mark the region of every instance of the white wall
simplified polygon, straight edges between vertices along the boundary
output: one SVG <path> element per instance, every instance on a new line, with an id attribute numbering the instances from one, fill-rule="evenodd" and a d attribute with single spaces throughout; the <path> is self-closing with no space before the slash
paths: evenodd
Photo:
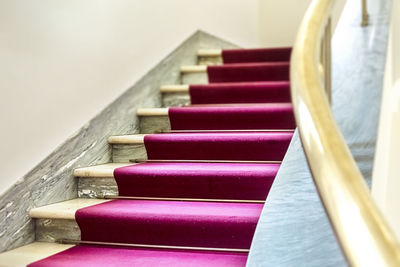
<path id="1" fill-rule="evenodd" d="M 300 1 L 296 0 L 260 0 L 259 12 L 260 20 L 260 40 L 263 45 L 267 46 L 284 46 L 294 43 L 296 36 L 297 28 L 311 0 L 304 0 Z"/>
<path id="2" fill-rule="evenodd" d="M 169 0 L 165 1 L 159 0 L 43 0 L 39 1 L 17 0 L 0 0 L 0 82 L 1 96 L 0 101 L 1 139 L 0 168 L 0 194 L 39 162 L 75 131 L 118 96 L 197 29 L 201 29 L 245 47 L 284 45 L 291 45 L 304 8 L 301 1 L 308 3 L 309 0 L 295 0 L 287 13 L 280 1 L 260 0 Z M 275 14 L 273 24 L 259 17 Z M 285 12 L 286 16 L 280 17 L 275 15 Z M 281 26 L 284 31 L 276 31 Z M 297 10 L 296 5 L 302 6 Z"/>
<path id="3" fill-rule="evenodd" d="M 377 203 L 391 227 L 400 240 L 400 166 L 399 162 L 400 156 L 400 48 L 400 19 L 398 15 L 400 11 L 400 0 L 394 0 L 392 9 L 390 34 L 383 93 L 378 134 L 377 148 L 375 158 L 372 183 L 372 194 Z"/>

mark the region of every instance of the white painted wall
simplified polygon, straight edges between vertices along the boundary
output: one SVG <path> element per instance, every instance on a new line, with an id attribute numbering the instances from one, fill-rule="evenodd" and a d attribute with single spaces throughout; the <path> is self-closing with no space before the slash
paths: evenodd
<path id="1" fill-rule="evenodd" d="M 381 107 L 380 122 L 378 133 L 377 151 L 376 152 L 372 183 L 372 194 L 378 205 L 381 209 L 387 220 L 397 236 L 400 240 L 400 148 L 400 48 L 400 17 L 398 15 L 400 11 L 400 0 L 394 0 L 392 4 L 391 27 L 385 74 L 384 88 Z"/>
<path id="2" fill-rule="evenodd" d="M 0 117 L 1 125 L 0 138 L 1 142 L 0 165 L 0 194 L 32 168 L 68 137 L 142 76 L 153 66 L 196 30 L 201 29 L 245 47 L 284 45 L 291 45 L 294 39 L 294 34 L 308 0 L 285 1 L 257 0 L 169 0 L 165 1 L 159 0 L 43 0 L 39 1 L 17 0 L 0 0 Z M 287 10 L 282 3 L 292 3 Z M 270 22 L 270 14 L 274 14 L 274 23 Z"/>

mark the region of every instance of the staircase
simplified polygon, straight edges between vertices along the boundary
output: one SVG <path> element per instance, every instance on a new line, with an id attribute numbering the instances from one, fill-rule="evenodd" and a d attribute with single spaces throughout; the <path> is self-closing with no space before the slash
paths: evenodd
<path id="1" fill-rule="evenodd" d="M 160 86 L 164 108 L 145 108 L 136 110 L 140 123 L 140 134 L 112 136 L 107 139 L 112 149 L 112 163 L 76 169 L 74 175 L 78 181 L 78 198 L 29 210 L 29 216 L 36 220 L 36 242 L 29 245 L 0 254 L 0 261 L 9 266 L 24 264 L 33 266 L 244 266 L 255 229 L 265 201 L 296 127 L 290 102 L 289 70 L 290 48 L 275 49 L 203 50 L 198 51 L 198 65 L 181 67 L 182 84 Z"/>

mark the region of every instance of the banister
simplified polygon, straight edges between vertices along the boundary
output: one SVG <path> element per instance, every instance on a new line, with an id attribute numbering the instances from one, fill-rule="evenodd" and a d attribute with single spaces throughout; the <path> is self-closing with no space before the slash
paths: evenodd
<path id="1" fill-rule="evenodd" d="M 331 31 L 330 27 L 331 16 L 334 0 L 313 0 L 301 24 L 291 57 L 291 89 L 295 115 L 302 143 L 314 181 L 329 218 L 345 256 L 351 266 L 400 266 L 400 248 L 398 243 L 372 199 L 363 177 L 334 119 L 330 106 L 330 43 Z"/>

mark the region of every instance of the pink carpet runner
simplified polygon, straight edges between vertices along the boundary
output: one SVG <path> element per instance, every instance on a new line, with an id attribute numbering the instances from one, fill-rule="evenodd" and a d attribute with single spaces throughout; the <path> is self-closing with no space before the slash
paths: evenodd
<path id="1" fill-rule="evenodd" d="M 216 65 L 208 66 L 207 69 L 208 79 L 210 83 L 242 82 L 270 81 L 289 81 L 289 62 L 268 62 L 266 63 L 243 63 L 220 65 Z"/>
<path id="2" fill-rule="evenodd" d="M 120 196 L 135 197 L 208 199 L 212 201 L 199 201 L 115 200 L 77 210 L 75 217 L 81 231 L 81 240 L 117 243 L 234 249 L 249 249 L 263 204 L 242 202 L 245 200 L 265 200 L 292 138 L 292 131 L 296 127 L 290 102 L 289 69 L 290 48 L 272 49 L 228 50 L 222 52 L 224 66 L 208 66 L 209 85 L 190 85 L 191 103 L 203 105 L 169 108 L 169 116 L 172 130 L 210 130 L 206 132 L 151 134 L 145 136 L 144 143 L 149 159 L 164 160 L 202 160 L 197 162 L 143 163 L 116 169 L 114 173 Z M 30 265 L 31 266 L 203 266 L 246 266 L 247 253 L 220 252 L 171 249 L 144 249 L 123 247 L 79 245 Z M 277 163 L 230 163 L 202 162 L 209 160 L 272 161 Z M 238 200 L 234 202 L 218 202 L 213 199 Z M 250 130 L 258 131 L 229 132 L 228 130 Z M 212 130 L 227 130 L 218 133 Z"/>
<path id="3" fill-rule="evenodd" d="M 281 48 L 270 48 L 248 49 L 240 49 L 222 50 L 222 57 L 224 64 L 237 63 L 262 62 L 273 62 L 286 61 L 286 62 L 290 61 L 291 52 L 292 48 L 288 47 Z"/>
<path id="4" fill-rule="evenodd" d="M 189 89 L 191 102 L 193 104 L 213 104 L 236 103 L 287 103 L 291 102 L 290 89 L 290 85 L 288 81 L 277 81 L 273 82 L 268 81 L 264 82 L 254 82 L 232 83 L 219 83 L 195 85 L 190 85 Z"/>
<path id="5" fill-rule="evenodd" d="M 115 174 L 120 196 L 137 196 L 144 197 L 148 196 L 161 197 L 195 198 L 238 199 L 265 200 L 275 176 L 279 169 L 280 164 L 252 164 L 212 163 L 146 163 L 115 169 Z"/>

